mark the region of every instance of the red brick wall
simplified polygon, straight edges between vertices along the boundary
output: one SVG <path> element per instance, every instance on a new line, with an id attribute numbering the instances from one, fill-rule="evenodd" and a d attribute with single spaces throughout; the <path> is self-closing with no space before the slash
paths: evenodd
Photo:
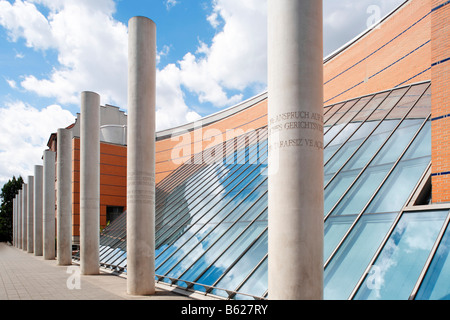
<path id="1" fill-rule="evenodd" d="M 204 127 L 200 130 L 196 130 L 178 136 L 173 139 L 169 138 L 156 142 L 156 183 L 158 183 L 179 167 L 178 163 L 184 154 L 195 154 L 197 150 L 202 150 L 220 143 L 231 137 L 230 133 L 235 129 L 239 128 L 245 132 L 249 130 L 254 130 L 267 125 L 267 99 L 260 102 L 230 117 L 226 118 Z M 222 132 L 222 135 L 216 138 L 202 140 L 208 132 L 215 133 L 209 130 L 214 130 L 218 132 Z M 183 153 L 184 145 L 190 141 L 192 146 L 189 146 Z M 177 157 L 175 163 L 172 158 L 173 154 Z M 236 129 L 236 132 L 239 136 L 239 132 Z"/>
<path id="2" fill-rule="evenodd" d="M 447 0 L 432 0 L 431 25 L 431 69 L 432 91 L 432 201 L 435 203 L 450 202 L 450 160 L 450 96 L 449 91 L 450 83 L 449 79 L 450 65 L 450 29 L 449 25 L 450 5 Z"/>
<path id="3" fill-rule="evenodd" d="M 327 105 L 372 93 L 393 88 L 400 85 L 431 79 L 430 67 L 431 63 L 431 49 L 430 34 L 431 22 L 430 11 L 431 7 L 430 0 L 411 0 L 394 13 L 377 28 L 373 30 L 344 51 L 325 64 L 324 73 L 324 104 Z"/>

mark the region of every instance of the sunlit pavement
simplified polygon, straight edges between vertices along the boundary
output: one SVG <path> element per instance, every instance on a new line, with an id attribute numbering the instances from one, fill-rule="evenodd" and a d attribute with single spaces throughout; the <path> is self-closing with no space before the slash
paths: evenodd
<path id="1" fill-rule="evenodd" d="M 100 275 L 92 276 L 86 276 L 80 275 L 79 266 L 75 264 L 71 266 L 58 266 L 56 260 L 44 260 L 43 257 L 38 257 L 5 243 L 0 243 L 0 300 L 185 300 L 190 298 L 170 291 L 157 288 L 156 294 L 151 296 L 131 296 L 126 293 L 127 282 L 125 278 L 102 271 Z"/>

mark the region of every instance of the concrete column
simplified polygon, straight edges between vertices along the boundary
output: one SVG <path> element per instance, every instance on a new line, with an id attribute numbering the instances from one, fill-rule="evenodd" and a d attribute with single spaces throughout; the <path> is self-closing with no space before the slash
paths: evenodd
<path id="1" fill-rule="evenodd" d="M 34 184 L 34 256 L 43 256 L 43 166 L 37 165 L 34 168 L 34 175 L 35 179 Z"/>
<path id="2" fill-rule="evenodd" d="M 16 197 L 14 199 L 14 235 L 13 239 L 14 243 L 14 246 L 17 247 L 18 227 L 18 213 L 17 215 L 18 209 L 18 195 L 16 195 Z"/>
<path id="3" fill-rule="evenodd" d="M 45 260 L 51 260 L 55 259 L 55 219 L 55 167 L 56 155 L 54 151 L 47 150 L 44 151 L 43 160 L 44 165 L 43 172 L 44 179 L 43 188 L 43 210 L 44 208 L 43 217 L 43 255 Z"/>
<path id="4" fill-rule="evenodd" d="M 16 196 L 13 200 L 13 236 L 12 241 L 14 246 L 16 246 L 16 224 L 17 226 L 16 217 Z"/>
<path id="5" fill-rule="evenodd" d="M 80 257 L 81 273 L 85 275 L 92 275 L 99 274 L 99 243 L 100 221 L 100 96 L 92 92 L 82 92 L 81 97 L 80 148 Z"/>
<path id="6" fill-rule="evenodd" d="M 28 185 L 27 208 L 27 252 L 29 253 L 33 253 L 34 247 L 34 177 L 32 176 L 28 176 Z"/>
<path id="7" fill-rule="evenodd" d="M 269 239 L 268 246 L 269 254 L 268 271 L 269 299 L 298 300 L 323 299 L 323 114 L 323 56 L 322 23 L 322 0 L 295 1 L 289 0 L 268 0 L 268 96 L 269 138 L 268 181 Z"/>
<path id="8" fill-rule="evenodd" d="M 18 232 L 17 241 L 17 246 L 20 250 L 22 247 L 22 190 L 19 190 L 18 195 L 18 202 L 17 215 L 18 219 L 17 234 Z"/>
<path id="9" fill-rule="evenodd" d="M 64 129 L 58 129 L 57 134 L 57 210 L 57 258 L 58 264 L 63 266 L 72 264 L 72 136 L 71 131 Z"/>
<path id="10" fill-rule="evenodd" d="M 28 188 L 27 184 L 23 184 L 22 191 L 22 242 L 22 250 L 27 251 L 27 234 L 28 236 L 27 229 L 28 225 L 27 221 L 28 219 L 27 215 L 28 201 Z"/>
<path id="11" fill-rule="evenodd" d="M 156 24 L 151 20 L 144 17 L 132 17 L 129 22 L 128 120 L 127 176 L 127 292 L 132 295 L 155 294 L 155 176 L 155 110 L 156 88 Z"/>

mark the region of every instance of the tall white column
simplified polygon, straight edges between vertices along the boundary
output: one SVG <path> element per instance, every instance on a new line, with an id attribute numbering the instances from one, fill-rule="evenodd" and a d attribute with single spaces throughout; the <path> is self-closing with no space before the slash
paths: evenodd
<path id="1" fill-rule="evenodd" d="M 80 257 L 81 273 L 85 275 L 94 275 L 99 273 L 99 243 L 100 221 L 100 96 L 93 92 L 81 92 L 81 99 L 80 145 Z"/>
<path id="2" fill-rule="evenodd" d="M 28 188 L 27 184 L 23 184 L 22 191 L 22 242 L 22 250 L 27 251 L 27 229 L 28 225 L 27 220 L 28 196 Z"/>
<path id="3" fill-rule="evenodd" d="M 18 227 L 19 223 L 18 214 L 18 193 L 14 199 L 14 245 L 17 249 L 18 245 Z"/>
<path id="4" fill-rule="evenodd" d="M 34 175 L 35 179 L 34 184 L 34 256 L 43 256 L 43 166 L 37 164 L 34 168 Z"/>
<path id="5" fill-rule="evenodd" d="M 156 67 L 156 24 L 151 20 L 144 17 L 132 17 L 129 22 L 128 110 L 127 183 L 127 292 L 132 295 L 155 294 L 155 141 Z"/>
<path id="6" fill-rule="evenodd" d="M 57 258 L 58 264 L 63 266 L 72 264 L 72 136 L 71 131 L 64 129 L 58 129 L 57 134 L 57 217 Z"/>
<path id="7" fill-rule="evenodd" d="M 16 228 L 17 224 L 16 217 L 16 196 L 13 200 L 13 236 L 12 241 L 14 246 L 16 246 Z"/>
<path id="8" fill-rule="evenodd" d="M 269 299 L 302 300 L 323 298 L 323 114 L 323 66 L 322 1 L 318 0 L 293 1 L 289 0 L 268 0 L 268 94 L 269 148 L 268 206 L 269 214 L 268 271 Z"/>
<path id="9" fill-rule="evenodd" d="M 17 234 L 18 232 L 17 241 L 17 246 L 20 250 L 22 247 L 22 222 L 23 224 L 22 215 L 22 189 L 20 189 L 18 193 L 18 202 L 17 215 L 18 219 Z"/>
<path id="10" fill-rule="evenodd" d="M 56 226 L 55 213 L 55 206 L 56 202 L 55 195 L 55 169 L 56 153 L 50 150 L 44 151 L 43 160 L 44 167 L 43 172 L 44 177 L 43 190 L 43 238 L 43 255 L 45 260 L 54 260 L 56 255 L 55 250 L 55 230 Z"/>
<path id="11" fill-rule="evenodd" d="M 27 208 L 27 252 L 29 253 L 33 253 L 34 247 L 34 177 L 32 176 L 28 176 L 28 185 Z"/>

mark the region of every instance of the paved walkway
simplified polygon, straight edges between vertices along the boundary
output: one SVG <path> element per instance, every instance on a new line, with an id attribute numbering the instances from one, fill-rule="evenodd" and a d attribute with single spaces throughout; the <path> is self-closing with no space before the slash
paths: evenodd
<path id="1" fill-rule="evenodd" d="M 180 295 L 174 292 L 159 288 L 154 296 L 131 296 L 126 293 L 126 279 L 103 271 L 97 276 L 77 276 L 77 265 L 66 267 L 58 266 L 56 260 L 45 260 L 9 245 L 0 242 L 0 300 L 184 300 L 192 298 Z"/>

